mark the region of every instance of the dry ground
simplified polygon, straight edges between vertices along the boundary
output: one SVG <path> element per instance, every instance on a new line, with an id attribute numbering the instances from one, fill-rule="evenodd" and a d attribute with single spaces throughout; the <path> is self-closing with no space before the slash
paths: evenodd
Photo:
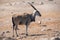
<path id="1" fill-rule="evenodd" d="M 0 5 L 0 40 L 45 40 L 43 39 L 48 40 L 53 40 L 53 38 L 58 36 L 59 38 L 60 36 L 60 2 L 59 4 L 60 1 L 59 0 L 57 1 L 58 0 L 50 1 L 44 1 L 43 0 L 44 4 L 41 4 L 41 1 L 33 1 L 36 3 L 33 4 L 40 12 L 42 16 L 38 18 L 36 18 L 36 22 L 32 22 L 29 26 L 28 32 L 29 36 L 26 37 L 25 34 L 25 25 L 19 25 L 19 29 L 21 30 L 18 30 L 19 37 L 16 38 L 15 36 L 13 39 L 12 34 L 13 34 L 12 31 L 12 19 L 11 21 L 12 15 L 16 14 L 17 15 L 22 15 L 20 14 L 24 15 L 22 14 L 27 13 L 31 14 L 34 10 L 27 2 L 29 2 L 26 0 L 27 1 L 22 0 L 24 1 L 18 1 L 20 0 L 16 1 L 13 0 L 12 2 L 10 1 L 6 1 L 8 0 L 3 1 L 1 0 Z M 38 21 L 41 21 L 41 24 L 38 23 Z M 31 2 L 32 0 L 28 1 Z M 39 2 L 39 3 L 38 4 L 38 2 Z"/>

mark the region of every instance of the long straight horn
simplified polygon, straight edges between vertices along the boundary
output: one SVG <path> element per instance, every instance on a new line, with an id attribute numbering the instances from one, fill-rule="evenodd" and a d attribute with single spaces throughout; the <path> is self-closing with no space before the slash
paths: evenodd
<path id="1" fill-rule="evenodd" d="M 38 10 L 30 3 L 28 1 L 28 5 L 29 3 L 31 7 L 32 6 L 34 9 L 34 10 Z"/>

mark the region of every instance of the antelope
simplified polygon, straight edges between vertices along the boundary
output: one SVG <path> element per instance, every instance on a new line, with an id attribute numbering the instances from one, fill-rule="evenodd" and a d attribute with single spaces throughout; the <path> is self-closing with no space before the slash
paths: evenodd
<path id="1" fill-rule="evenodd" d="M 34 21 L 35 23 L 35 17 L 37 16 L 41 16 L 40 12 L 30 3 L 28 3 L 34 10 L 35 11 L 31 14 L 27 14 L 15 16 L 12 16 L 12 20 L 13 28 L 13 38 L 14 36 L 14 29 L 16 33 L 17 38 L 18 36 L 17 32 L 18 26 L 19 25 L 20 25 L 24 24 L 26 27 L 26 36 L 28 36 L 28 27 L 30 23 Z"/>

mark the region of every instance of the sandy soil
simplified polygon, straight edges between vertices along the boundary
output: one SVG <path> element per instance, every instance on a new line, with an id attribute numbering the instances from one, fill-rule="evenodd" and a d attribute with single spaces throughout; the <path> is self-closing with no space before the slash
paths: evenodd
<path id="1" fill-rule="evenodd" d="M 21 0 L 23 1 L 15 0 L 17 1 L 13 0 L 9 0 L 11 1 L 6 0 L 2 1 L 4 0 L 1 0 L 0 5 L 0 40 L 45 40 L 43 39 L 48 40 L 52 40 L 56 37 L 60 37 L 60 1 L 58 0 L 50 1 L 46 0 L 44 1 L 40 0 L 42 1 L 37 0 L 39 1 L 34 0 L 36 1 L 32 0 L 34 1 L 30 0 L 31 1 L 25 0 Z M 35 2 L 33 4 L 40 12 L 42 16 L 41 17 L 37 17 L 36 20 L 36 22 L 31 22 L 29 26 L 28 31 L 29 36 L 25 36 L 25 25 L 20 25 L 18 26 L 19 28 L 18 32 L 19 36 L 20 37 L 14 37 L 13 39 L 12 34 L 13 34 L 12 29 L 12 22 L 11 18 L 12 20 L 12 15 L 16 14 L 17 15 L 22 15 L 25 13 L 33 14 L 31 13 L 35 10 L 26 2 Z M 44 3 L 42 5 L 41 1 L 42 2 Z M 41 24 L 38 22 L 41 21 Z"/>

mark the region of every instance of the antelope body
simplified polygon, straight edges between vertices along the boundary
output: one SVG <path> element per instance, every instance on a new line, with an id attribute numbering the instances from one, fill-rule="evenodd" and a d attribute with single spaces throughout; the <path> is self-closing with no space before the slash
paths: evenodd
<path id="1" fill-rule="evenodd" d="M 26 36 L 28 36 L 28 32 L 27 32 L 29 24 L 34 21 L 35 21 L 35 17 L 37 16 L 41 16 L 40 12 L 31 4 L 29 3 L 34 9 L 35 10 L 34 13 L 31 14 L 21 15 L 14 17 L 16 16 L 12 16 L 13 29 L 13 38 L 14 36 L 14 29 L 16 33 L 16 36 L 18 36 L 17 32 L 18 26 L 18 25 L 22 25 L 22 24 L 26 25 Z"/>

